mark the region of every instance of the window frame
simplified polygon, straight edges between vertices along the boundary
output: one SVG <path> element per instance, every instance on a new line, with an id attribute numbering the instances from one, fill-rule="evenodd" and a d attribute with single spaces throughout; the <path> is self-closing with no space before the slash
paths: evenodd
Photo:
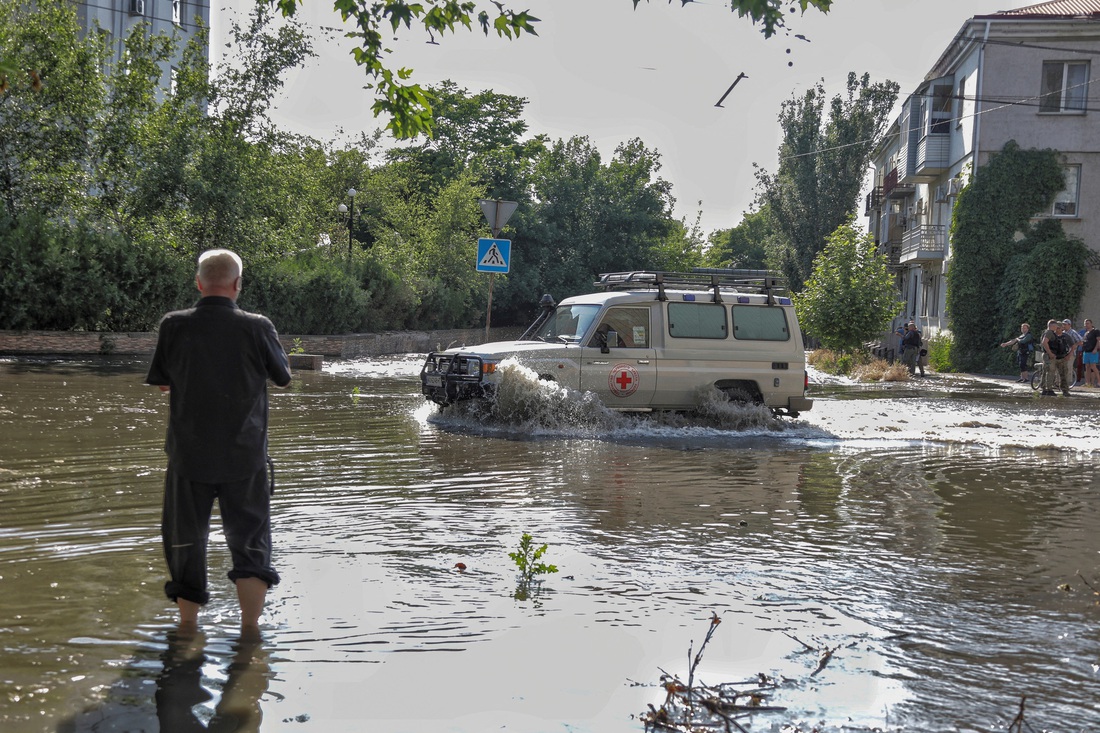
<path id="1" fill-rule="evenodd" d="M 731 321 L 728 309 L 724 304 L 710 302 L 685 301 L 681 302 L 669 302 L 667 310 L 667 328 L 670 339 L 685 339 L 724 340 L 730 337 L 731 329 L 730 325 Z M 686 313 L 692 309 L 701 314 L 705 312 L 699 309 L 709 309 L 708 313 L 716 314 L 720 311 L 722 316 L 721 333 L 713 333 L 707 336 L 698 330 L 691 333 L 686 332 L 686 327 L 684 333 L 675 333 L 676 312 L 683 308 Z M 694 325 L 704 324 L 702 320 L 696 319 Z M 712 318 L 711 322 L 715 322 Z"/>
<path id="2" fill-rule="evenodd" d="M 787 317 L 786 309 L 780 306 L 768 305 L 740 305 L 736 304 L 731 307 L 731 334 L 734 339 L 740 341 L 769 342 L 776 343 L 789 342 L 792 337 L 791 323 Z M 738 335 L 738 311 L 764 313 L 778 313 L 782 321 L 782 338 L 742 336 Z M 766 325 L 760 320 L 761 325 Z"/>
<path id="3" fill-rule="evenodd" d="M 1088 60 L 1082 61 L 1043 61 L 1041 70 L 1039 102 L 1039 114 L 1056 115 L 1084 115 L 1087 111 L 1089 77 L 1091 73 L 1091 65 Z M 1071 89 L 1079 84 L 1070 84 L 1070 71 L 1074 68 L 1084 68 L 1084 80 L 1080 83 L 1081 93 L 1079 97 L 1071 97 Z M 1057 89 L 1048 89 L 1048 70 L 1054 67 L 1061 67 L 1061 78 Z M 1056 104 L 1050 104 L 1049 100 L 1056 100 Z M 1068 106 L 1072 103 L 1078 106 Z"/>
<path id="4" fill-rule="evenodd" d="M 1080 218 L 1080 188 L 1082 168 L 1081 164 L 1070 164 L 1062 166 L 1063 172 L 1067 185 L 1056 196 L 1051 208 L 1045 213 L 1052 218 L 1072 219 Z M 1070 190 L 1071 174 L 1073 174 L 1072 182 L 1073 196 L 1073 213 L 1058 213 L 1058 205 L 1067 203 L 1066 197 L 1061 195 Z"/>

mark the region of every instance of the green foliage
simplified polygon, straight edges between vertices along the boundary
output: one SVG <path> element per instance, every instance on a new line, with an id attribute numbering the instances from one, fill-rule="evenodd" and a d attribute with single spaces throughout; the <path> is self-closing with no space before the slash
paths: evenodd
<path id="1" fill-rule="evenodd" d="M 1042 219 L 1033 225 L 1031 219 L 1036 213 L 1049 209 L 1056 194 L 1066 186 L 1058 154 L 1052 150 L 1023 150 L 1012 140 L 982 168 L 960 194 L 953 211 L 952 229 L 953 263 L 947 275 L 947 307 L 956 337 L 950 355 L 953 367 L 961 371 L 988 371 L 1001 357 L 996 346 L 1025 320 L 1041 330 L 1050 317 L 1062 318 L 1077 312 L 1085 286 L 1087 250 L 1083 244 L 1067 239 L 1058 220 Z"/>
<path id="2" fill-rule="evenodd" d="M 954 371 L 953 366 L 954 362 L 952 354 L 954 347 L 954 338 L 943 334 L 938 334 L 932 337 L 924 339 L 923 344 L 928 353 L 929 366 L 937 372 L 946 373 Z M 1010 351 L 1005 357 L 1012 356 Z"/>
<path id="3" fill-rule="evenodd" d="M 798 292 L 810 274 L 815 259 L 824 246 L 828 235 L 847 221 L 854 211 L 870 156 L 885 128 L 899 88 L 895 81 L 871 84 L 868 73 L 860 77 L 850 72 L 847 83 L 847 97 L 836 95 L 829 101 L 827 114 L 824 84 L 820 82 L 801 97 L 784 102 L 779 118 L 784 136 L 779 149 L 779 169 L 774 175 L 756 166 L 758 206 L 768 209 L 767 220 L 775 236 L 771 261 L 783 269 L 794 292 Z"/>
<path id="4" fill-rule="evenodd" d="M 517 551 L 508 553 L 520 572 L 521 585 L 525 586 L 531 584 L 539 575 L 559 572 L 555 565 L 539 562 L 547 550 L 548 545 L 544 544 L 536 548 L 534 545 L 532 536 L 525 532 L 521 538 Z"/>
<path id="5" fill-rule="evenodd" d="M 14 81 L 0 96 L 0 212 L 15 216 L 34 209 L 64 212 L 80 209 L 84 197 L 89 128 L 103 104 L 105 92 L 100 73 L 105 51 L 91 38 L 81 38 L 75 5 L 61 0 L 44 0 L 31 6 L 18 0 L 0 0 L 0 45 L 8 65 L 31 70 L 45 83 L 35 85 Z"/>
<path id="6" fill-rule="evenodd" d="M 527 133 L 523 98 L 486 91 L 470 93 L 447 81 L 433 89 L 436 139 L 383 152 L 379 132 L 338 146 L 278 132 L 267 116 L 284 71 L 312 54 L 307 39 L 293 23 L 277 24 L 265 7 L 231 30 L 236 55 L 211 74 L 202 28 L 182 50 L 173 94 L 165 94 L 164 60 L 176 53 L 176 41 L 135 24 L 124 40 L 128 63 L 104 69 L 105 49 L 80 37 L 71 2 L 46 0 L 32 6 L 0 0 L 0 30 L 8 72 L 40 64 L 47 83 L 40 90 L 13 77 L 0 92 L 0 252 L 5 257 L 0 322 L 14 328 L 149 329 L 164 312 L 194 302 L 193 265 L 200 251 L 228 246 L 243 256 L 246 273 L 241 305 L 268 314 L 283 332 L 314 333 L 479 326 L 486 311 L 488 277 L 474 270 L 476 239 L 488 232 L 476 200 L 501 197 L 521 203 L 504 236 L 513 239 L 512 273 L 494 278 L 494 325 L 526 325 L 544 291 L 563 296 L 588 291 L 600 272 L 627 269 L 685 269 L 702 264 L 703 238 L 699 226 L 672 219 L 672 187 L 660 177 L 660 156 L 637 139 L 622 143 L 606 161 L 587 137 L 554 143 Z M 430 13 L 443 2 L 416 5 L 393 2 L 384 5 L 401 17 L 446 26 L 446 18 Z M 493 17 L 533 23 L 504 9 Z M 338 203 L 350 204 L 350 216 L 337 213 Z M 451 2 L 445 12 L 472 12 Z"/>
<path id="7" fill-rule="evenodd" d="M 262 262 L 249 266 L 246 262 L 245 283 L 239 301 L 242 308 L 263 313 L 275 323 L 281 332 L 301 334 L 323 334 L 356 332 L 361 329 L 370 300 L 354 276 L 342 263 L 311 254 L 299 258 Z"/>
<path id="8" fill-rule="evenodd" d="M 769 252 L 776 249 L 775 243 L 776 239 L 775 228 L 769 217 L 767 206 L 759 210 L 745 214 L 741 223 L 732 229 L 716 231 L 711 235 L 705 258 L 706 265 L 710 267 L 752 269 L 778 269 L 770 259 Z"/>
<path id="9" fill-rule="evenodd" d="M 117 234 L 102 233 L 80 223 L 55 223 L 31 212 L 17 219 L 0 218 L 0 328 L 25 330 L 152 331 L 165 311 L 183 306 L 194 291 L 192 265 L 170 251 L 149 247 L 136 247 Z"/>
<path id="10" fill-rule="evenodd" d="M 1020 323 L 1026 322 L 1032 324 L 1032 331 L 1040 336 L 1050 318 L 1061 320 L 1077 313 L 1087 284 L 1087 264 L 1088 248 L 1081 240 L 1067 237 L 1060 222 L 1055 219 L 1044 219 L 1037 222 L 1026 236 L 1016 243 L 1016 254 L 1005 267 L 1004 286 L 1001 290 L 1002 301 L 1000 333 L 1007 334 L 1018 332 Z M 1004 341 L 999 335 L 996 341 Z"/>
<path id="11" fill-rule="evenodd" d="M 891 319 L 901 312 L 904 305 L 900 300 L 885 256 L 877 254 L 872 235 L 855 231 L 852 223 L 841 225 L 827 239 L 824 250 L 815 260 L 812 275 L 803 292 L 794 296 L 794 305 L 803 330 L 821 341 L 825 347 L 849 353 L 859 350 L 863 344 L 888 327 Z"/>

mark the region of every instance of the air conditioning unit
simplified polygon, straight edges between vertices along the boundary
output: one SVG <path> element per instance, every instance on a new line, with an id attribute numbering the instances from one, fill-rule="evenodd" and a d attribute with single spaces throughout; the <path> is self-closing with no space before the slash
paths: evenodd
<path id="1" fill-rule="evenodd" d="M 955 196 L 959 194 L 964 186 L 965 185 L 961 179 L 956 177 L 949 180 L 948 196 Z"/>
<path id="2" fill-rule="evenodd" d="M 130 15 L 139 16 L 145 16 L 145 0 L 129 0 L 129 11 Z"/>
<path id="3" fill-rule="evenodd" d="M 948 195 L 948 184 L 940 184 L 935 189 L 934 201 L 937 203 L 943 203 L 947 201 Z"/>

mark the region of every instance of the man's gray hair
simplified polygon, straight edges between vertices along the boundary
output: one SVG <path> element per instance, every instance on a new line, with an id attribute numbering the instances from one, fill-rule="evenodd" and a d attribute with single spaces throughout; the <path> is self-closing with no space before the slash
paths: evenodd
<path id="1" fill-rule="evenodd" d="M 197 277 L 204 285 L 219 286 L 227 286 L 243 274 L 243 264 L 241 258 L 235 253 L 226 249 L 214 249 L 202 253 L 198 259 L 198 266 Z"/>

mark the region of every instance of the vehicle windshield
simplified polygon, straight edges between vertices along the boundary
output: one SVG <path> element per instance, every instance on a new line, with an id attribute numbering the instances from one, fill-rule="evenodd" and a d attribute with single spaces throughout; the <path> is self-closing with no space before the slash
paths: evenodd
<path id="1" fill-rule="evenodd" d="M 547 341 L 575 342 L 579 340 L 589 328 L 599 313 L 600 305 L 568 305 L 558 306 L 553 314 L 539 329 L 533 337 L 538 340 Z"/>

